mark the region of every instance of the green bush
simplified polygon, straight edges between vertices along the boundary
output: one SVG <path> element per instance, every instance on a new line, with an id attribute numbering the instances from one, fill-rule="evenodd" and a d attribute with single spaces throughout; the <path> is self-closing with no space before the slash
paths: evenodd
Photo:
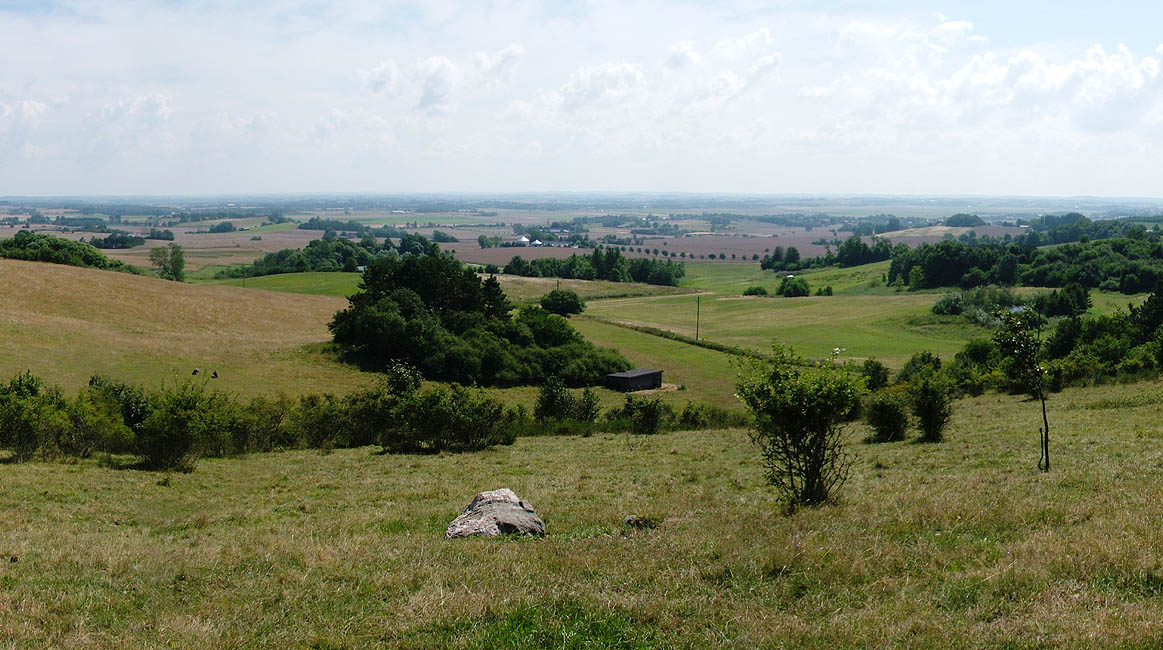
<path id="1" fill-rule="evenodd" d="M 893 442 L 903 440 L 909 423 L 908 412 L 908 397 L 900 387 L 894 387 L 873 394 L 865 407 L 865 419 L 874 432 L 868 441 L 875 442 Z"/>
<path id="2" fill-rule="evenodd" d="M 474 451 L 500 444 L 509 445 L 515 441 L 518 415 L 515 410 L 505 408 L 502 403 L 478 391 L 471 391 L 459 385 L 415 392 L 400 398 L 392 425 L 381 437 L 381 444 L 388 453 L 425 453 Z"/>
<path id="3" fill-rule="evenodd" d="M 784 297 L 802 297 L 810 295 L 810 289 L 807 281 L 800 277 L 785 277 L 781 282 L 780 286 L 777 291 L 777 294 Z"/>
<path id="4" fill-rule="evenodd" d="M 137 432 L 135 443 L 138 454 L 142 456 L 144 465 L 150 469 L 192 471 L 198 456 L 207 445 L 207 440 L 212 434 L 210 427 L 212 418 L 206 417 L 211 397 L 202 383 L 189 381 L 172 387 L 163 387 L 155 396 L 155 401 L 150 412 Z"/>
<path id="5" fill-rule="evenodd" d="M 657 398 L 646 398 L 627 395 L 622 408 L 611 410 L 606 417 L 616 429 L 625 430 L 638 435 L 653 435 L 661 432 L 675 421 L 675 415 L 673 409 Z"/>
<path id="6" fill-rule="evenodd" d="M 889 377 L 889 370 L 884 364 L 874 359 L 866 359 L 861 366 L 861 372 L 866 380 L 865 387 L 871 391 L 877 391 L 883 389 L 888 385 Z"/>
<path id="7" fill-rule="evenodd" d="M 701 430 L 719 428 L 732 428 L 748 426 L 750 421 L 746 414 L 737 411 L 733 412 L 722 408 L 705 404 L 696 404 L 688 401 L 678 416 L 676 424 L 677 428 L 692 430 Z"/>
<path id="8" fill-rule="evenodd" d="M 921 434 L 919 440 L 923 442 L 940 442 L 943 438 L 943 430 L 952 414 L 952 390 L 944 379 L 938 375 L 930 374 L 917 379 L 909 388 L 912 411 L 917 418 Z"/>
<path id="9" fill-rule="evenodd" d="M 60 422 L 63 426 L 57 428 L 53 442 L 56 453 L 72 457 L 87 458 L 97 451 L 122 450 L 129 448 L 133 441 L 132 433 L 123 420 L 117 403 L 99 394 L 87 389 L 79 391 L 76 397 L 65 405 L 65 419 Z"/>
<path id="10" fill-rule="evenodd" d="M 931 352 L 927 351 L 923 351 L 914 354 L 902 368 L 897 377 L 895 383 L 900 384 L 909 383 L 922 376 L 929 375 L 938 372 L 941 368 L 941 361 L 939 357 Z"/>
<path id="11" fill-rule="evenodd" d="M 302 396 L 293 414 L 293 425 L 298 431 L 306 447 L 317 449 L 330 449 L 343 446 L 345 441 L 349 439 L 349 420 L 342 400 L 331 394 L 311 394 Z"/>
<path id="12" fill-rule="evenodd" d="M 114 453 L 132 453 L 132 436 L 141 426 L 152 410 L 152 405 L 149 396 L 143 388 L 104 376 L 92 376 L 89 382 L 89 391 L 94 397 L 117 405 L 124 425 L 129 429 L 128 437 L 122 443 L 105 450 Z"/>
<path id="13" fill-rule="evenodd" d="M 747 296 L 768 296 L 768 291 L 764 287 L 760 286 L 751 286 L 743 291 L 742 295 Z"/>
<path id="14" fill-rule="evenodd" d="M 934 304 L 931 310 L 933 314 L 942 315 L 960 315 L 964 309 L 964 304 L 961 294 L 955 293 L 948 293 L 941 296 Z"/>
<path id="15" fill-rule="evenodd" d="M 575 407 L 573 396 L 569 393 L 560 377 L 554 376 L 548 378 L 539 390 L 538 398 L 534 408 L 534 416 L 537 421 L 542 422 L 552 419 L 562 420 L 571 417 Z"/>
<path id="16" fill-rule="evenodd" d="M 10 449 L 18 462 L 31 460 L 39 451 L 46 451 L 45 446 L 58 436 L 59 429 L 64 426 L 64 402 L 58 389 L 46 386 L 40 378 L 27 371 L 12 378 L 6 386 L 0 386 L 0 448 Z"/>
<path id="17" fill-rule="evenodd" d="M 571 314 L 580 314 L 585 308 L 585 302 L 576 292 L 566 289 L 554 289 L 540 299 L 540 306 L 548 312 L 562 316 L 567 316 Z"/>
<path id="18" fill-rule="evenodd" d="M 850 461 L 844 450 L 846 436 L 844 424 L 860 403 L 861 382 L 845 369 L 829 362 L 812 371 L 805 370 L 805 362 L 785 347 L 774 345 L 771 360 L 753 360 L 737 382 L 737 393 L 756 418 L 752 438 L 761 448 L 768 482 L 780 491 L 791 509 L 804 505 L 819 505 L 827 502 L 834 492 L 847 478 Z"/>

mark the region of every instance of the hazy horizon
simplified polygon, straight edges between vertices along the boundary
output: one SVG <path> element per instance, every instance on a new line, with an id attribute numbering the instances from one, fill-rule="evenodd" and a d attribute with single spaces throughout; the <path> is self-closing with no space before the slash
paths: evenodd
<path id="1" fill-rule="evenodd" d="M 1163 147 L 1163 44 L 1154 26 L 1163 22 L 1163 5 L 1096 7 L 1082 3 L 920 2 L 639 2 L 389 2 L 262 0 L 243 6 L 146 0 L 0 0 L 0 30 L 7 46 L 0 64 L 0 197 L 183 197 L 299 195 L 691 193 L 747 196 L 1069 198 L 1128 200 L 1161 198 L 1154 154 Z"/>

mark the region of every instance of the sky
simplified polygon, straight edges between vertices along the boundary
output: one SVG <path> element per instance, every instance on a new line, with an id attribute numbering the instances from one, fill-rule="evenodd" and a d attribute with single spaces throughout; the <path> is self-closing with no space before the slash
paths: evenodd
<path id="1" fill-rule="evenodd" d="M 627 0 L 358 2 L 353 0 L 270 0 L 185 2 L 178 0 L 0 0 L 0 195 L 109 195 L 585 191 L 1162 197 L 1160 154 L 1163 150 L 1163 3 L 1027 2 L 886 0 L 679 1 Z"/>

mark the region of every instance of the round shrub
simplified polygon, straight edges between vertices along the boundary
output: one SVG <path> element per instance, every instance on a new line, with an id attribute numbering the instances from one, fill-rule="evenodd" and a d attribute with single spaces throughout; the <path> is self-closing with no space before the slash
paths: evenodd
<path id="1" fill-rule="evenodd" d="M 866 388 L 871 391 L 877 391 L 883 389 L 888 385 L 889 377 L 889 370 L 884 364 L 874 359 L 866 359 L 861 366 L 861 372 L 866 380 Z"/>
<path id="2" fill-rule="evenodd" d="M 751 286 L 744 290 L 742 295 L 747 296 L 767 296 L 768 294 L 767 290 L 761 286 Z"/>
<path id="3" fill-rule="evenodd" d="M 952 391 L 948 384 L 940 377 L 935 375 L 927 375 L 914 382 L 909 389 L 913 414 L 918 418 L 918 424 L 921 431 L 920 442 L 940 442 L 943 438 L 943 430 L 952 414 Z"/>
<path id="4" fill-rule="evenodd" d="M 542 308 L 551 313 L 562 316 L 566 316 L 572 314 L 580 314 L 585 308 L 585 302 L 576 292 L 566 289 L 555 289 L 541 298 L 540 303 Z"/>
<path id="5" fill-rule="evenodd" d="M 939 315 L 960 315 L 964 308 L 963 300 L 961 294 L 955 293 L 948 293 L 941 296 L 934 304 L 932 308 L 932 313 Z"/>
<path id="6" fill-rule="evenodd" d="M 903 441 L 909 422 L 907 403 L 907 396 L 898 386 L 896 388 L 880 391 L 872 395 L 865 408 L 865 416 L 867 422 L 874 432 L 869 440 L 874 443 Z"/>

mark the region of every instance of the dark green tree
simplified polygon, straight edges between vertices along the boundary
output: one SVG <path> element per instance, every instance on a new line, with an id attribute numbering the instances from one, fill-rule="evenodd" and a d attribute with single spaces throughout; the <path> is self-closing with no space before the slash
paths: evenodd
<path id="1" fill-rule="evenodd" d="M 554 289 L 540 299 L 540 304 L 542 308 L 551 313 L 563 316 L 567 316 L 571 314 L 580 314 L 585 308 L 585 301 L 574 291 L 567 289 Z"/>
<path id="2" fill-rule="evenodd" d="M 179 245 L 172 243 L 164 247 L 153 248 L 150 252 L 150 263 L 157 271 L 161 278 L 183 283 L 185 278 L 184 274 L 185 260 L 183 248 Z"/>

